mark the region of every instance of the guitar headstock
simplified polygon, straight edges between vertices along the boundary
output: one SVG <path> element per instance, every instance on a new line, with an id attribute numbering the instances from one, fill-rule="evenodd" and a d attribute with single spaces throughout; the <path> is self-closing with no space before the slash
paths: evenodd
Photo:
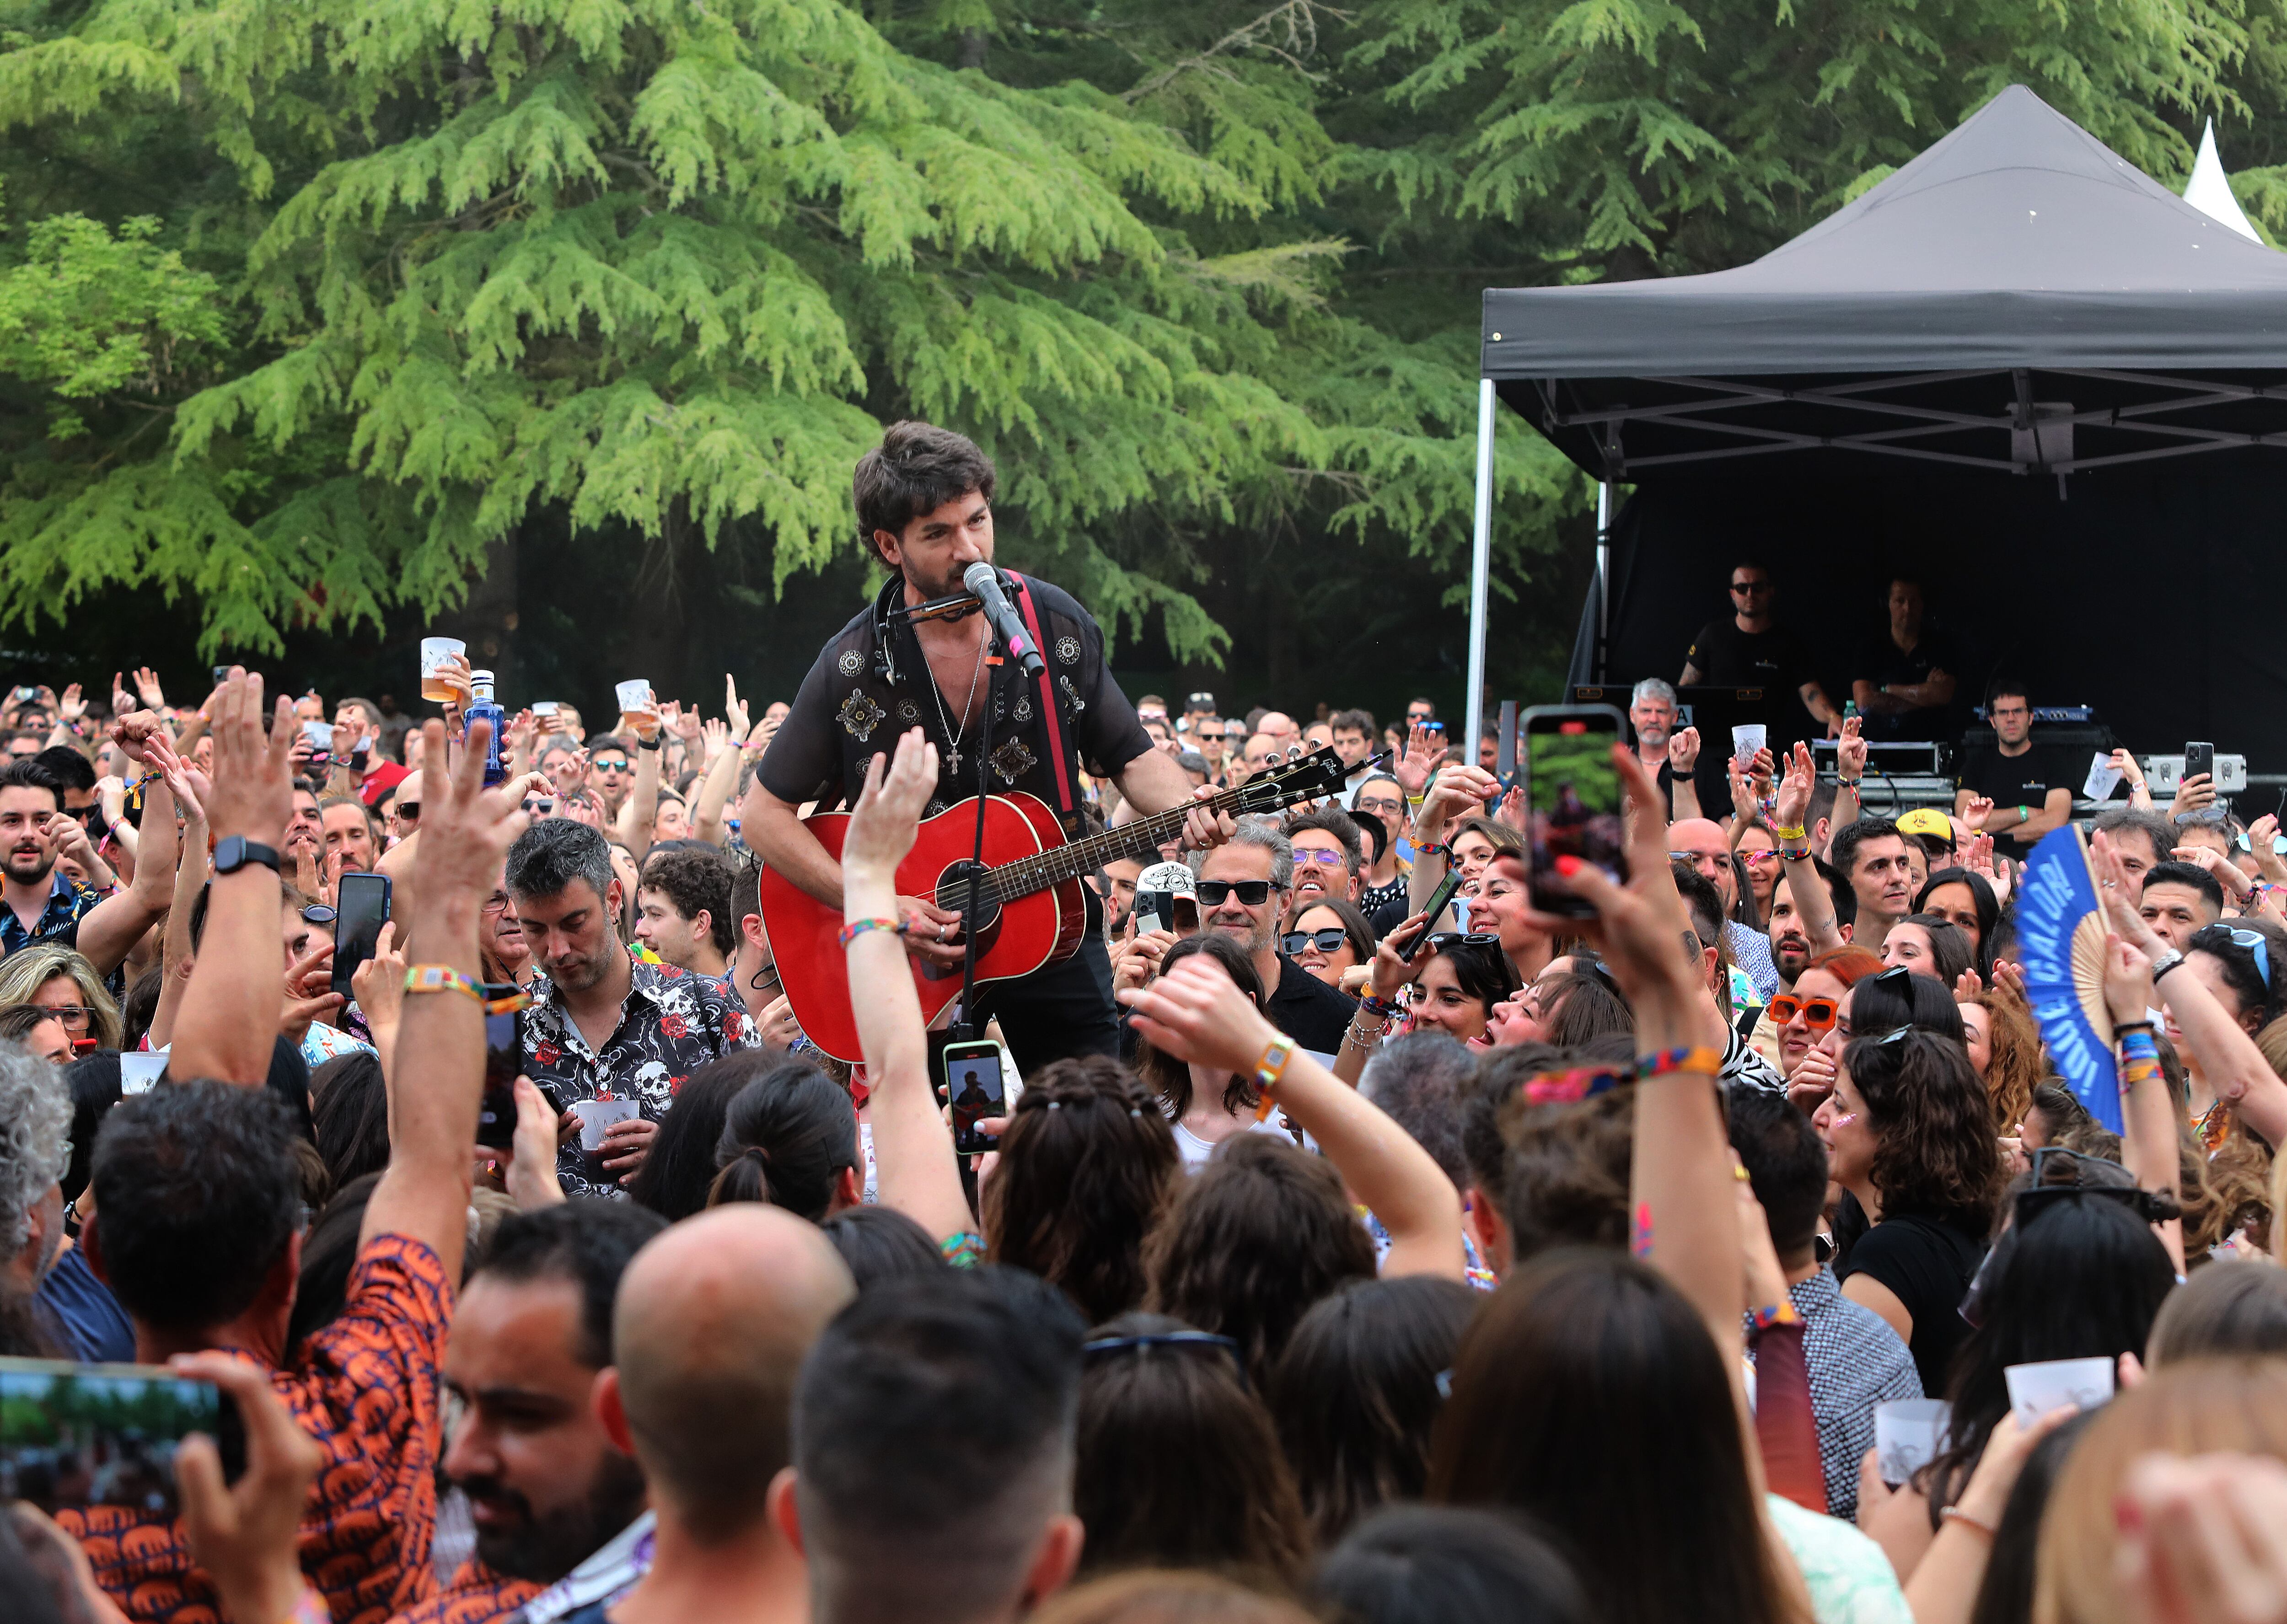
<path id="1" fill-rule="evenodd" d="M 1338 794 L 1344 787 L 1350 769 L 1331 747 L 1323 747 L 1306 757 L 1297 752 L 1286 761 L 1270 766 L 1263 773 L 1228 793 L 1236 798 L 1230 810 L 1238 814 L 1273 812 L 1297 803 Z"/>

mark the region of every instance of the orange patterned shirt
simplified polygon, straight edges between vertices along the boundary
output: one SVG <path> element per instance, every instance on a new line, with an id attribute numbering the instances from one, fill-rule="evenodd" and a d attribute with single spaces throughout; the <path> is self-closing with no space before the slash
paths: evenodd
<path id="1" fill-rule="evenodd" d="M 431 1596 L 437 1588 L 430 1555 L 436 1512 L 434 1474 L 440 1449 L 439 1371 L 450 1320 L 453 1290 L 436 1254 L 423 1242 L 400 1235 L 384 1235 L 366 1242 L 352 1270 L 341 1316 L 307 1339 L 301 1361 L 272 1375 L 273 1390 L 326 1454 L 298 1536 L 302 1570 L 324 1596 L 335 1624 L 377 1624 Z M 223 1624 L 214 1588 L 190 1557 L 180 1522 L 129 1507 L 102 1506 L 59 1513 L 58 1522 L 83 1545 L 98 1581 L 131 1620 L 162 1624 Z"/>
<path id="2" fill-rule="evenodd" d="M 473 1557 L 457 1568 L 448 1584 L 433 1596 L 390 1620 L 390 1624 L 491 1624 L 512 1616 L 544 1588 L 537 1583 L 499 1574 Z"/>

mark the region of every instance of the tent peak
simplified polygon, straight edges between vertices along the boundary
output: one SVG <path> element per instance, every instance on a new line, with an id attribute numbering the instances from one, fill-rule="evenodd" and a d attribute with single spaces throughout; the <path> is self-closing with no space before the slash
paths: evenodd
<path id="1" fill-rule="evenodd" d="M 2207 120 L 2196 157 L 2183 194 L 2185 200 L 2214 220 L 2251 241 L 2261 242 L 2260 235 L 2247 218 L 2232 192 L 2217 148 L 2212 116 Z"/>

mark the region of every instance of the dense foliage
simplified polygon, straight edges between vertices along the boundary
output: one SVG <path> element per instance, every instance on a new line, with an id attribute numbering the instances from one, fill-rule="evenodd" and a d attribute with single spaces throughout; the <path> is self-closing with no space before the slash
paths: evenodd
<path id="1" fill-rule="evenodd" d="M 894 416 L 922 415 L 971 432 L 1001 458 L 1005 556 L 1078 588 L 1126 645 L 1197 674 L 1221 662 L 1266 683 L 1416 681 L 1456 655 L 1468 535 L 1477 297 L 1484 286 L 1706 270 L 1749 259 L 1887 173 L 2010 82 L 2023 82 L 2164 181 L 2180 181 L 2202 115 L 2215 113 L 2251 214 L 2287 230 L 2287 61 L 2277 0 L 1250 0 L 1242 7 L 1190 0 L 533 0 L 488 6 L 461 0 L 1 0 L 0 617 L 36 635 L 79 606 L 188 621 L 204 655 L 393 636 L 455 606 L 501 632 L 576 627 L 582 575 L 639 631 L 619 657 L 714 660 L 725 613 L 784 633 L 772 669 L 798 670 L 816 640 L 780 594 L 822 577 L 835 620 L 865 583 L 846 509 L 850 463 Z M 1504 660 L 1519 681 L 1560 667 L 1576 606 L 1589 487 L 1531 434 L 1506 423 L 1498 531 Z"/>

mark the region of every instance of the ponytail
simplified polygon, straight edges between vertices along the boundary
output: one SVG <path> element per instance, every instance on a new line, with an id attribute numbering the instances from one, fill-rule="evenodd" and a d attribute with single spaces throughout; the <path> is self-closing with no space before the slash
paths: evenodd
<path id="1" fill-rule="evenodd" d="M 856 1116 L 848 1093 L 807 1062 L 788 1061 L 747 1083 L 730 1102 L 715 1155 L 717 1173 L 709 1192 L 708 1206 L 743 1200 L 774 1204 L 816 1223 L 829 1215 L 840 1172 L 859 1168 Z"/>

